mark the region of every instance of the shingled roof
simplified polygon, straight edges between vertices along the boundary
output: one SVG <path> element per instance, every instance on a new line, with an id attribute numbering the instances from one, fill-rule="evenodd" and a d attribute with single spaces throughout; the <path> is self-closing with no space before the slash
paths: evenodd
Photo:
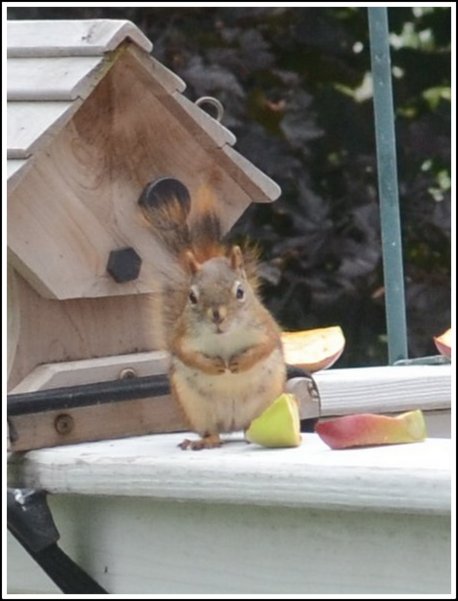
<path id="1" fill-rule="evenodd" d="M 8 21 L 7 34 L 7 63 L 8 187 L 10 192 L 20 182 L 37 153 L 44 151 L 53 138 L 65 125 L 84 102 L 111 67 L 120 46 L 127 41 L 137 48 L 151 76 L 151 86 L 156 86 L 159 94 L 169 95 L 174 101 L 168 103 L 168 110 L 179 117 L 208 150 L 222 149 L 222 158 L 232 177 L 257 202 L 267 202 L 277 199 L 281 188 L 231 147 L 236 140 L 233 134 L 182 94 L 186 87 L 180 78 L 151 56 L 152 44 L 134 24 L 126 20 L 99 20 Z"/>

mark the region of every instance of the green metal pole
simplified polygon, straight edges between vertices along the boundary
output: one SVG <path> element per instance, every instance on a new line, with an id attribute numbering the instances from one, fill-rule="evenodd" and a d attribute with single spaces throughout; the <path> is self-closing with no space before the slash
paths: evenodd
<path id="1" fill-rule="evenodd" d="M 392 364 L 399 360 L 407 358 L 407 336 L 405 302 L 401 233 L 398 191 L 393 103 L 387 8 L 368 8 L 372 72 L 374 92 L 374 106 L 380 206 L 383 262 L 389 363 Z"/>

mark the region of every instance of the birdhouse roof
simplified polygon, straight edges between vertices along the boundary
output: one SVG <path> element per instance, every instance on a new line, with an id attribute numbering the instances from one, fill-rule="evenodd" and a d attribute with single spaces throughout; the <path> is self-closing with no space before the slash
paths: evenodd
<path id="1" fill-rule="evenodd" d="M 223 231 L 227 231 L 251 202 L 270 202 L 279 196 L 281 188 L 233 148 L 236 136 L 184 95 L 185 82 L 151 55 L 152 44 L 137 27 L 128 21 L 112 20 L 53 21 L 12 21 L 8 23 L 7 97 L 8 149 L 8 194 L 9 262 L 41 296 L 62 300 L 158 293 L 165 273 L 173 268 L 139 217 L 137 201 L 145 185 L 164 176 L 178 178 L 187 186 L 194 200 L 203 185 L 212 191 Z M 131 277 L 117 281 L 108 267 L 112 251 L 132 248 L 141 260 L 141 268 Z"/>
<path id="2" fill-rule="evenodd" d="M 186 87 L 185 83 L 175 74 L 150 55 L 153 45 L 137 27 L 127 20 L 95 20 L 9 21 L 7 32 L 7 71 L 8 187 L 11 192 L 29 169 L 35 157 L 47 148 L 53 139 L 72 117 L 111 68 L 121 47 L 128 42 L 144 63 L 150 75 L 150 85 L 156 88 L 158 95 L 169 95 L 174 101 L 167 106 L 208 151 L 221 150 L 224 167 L 255 202 L 273 201 L 281 194 L 278 185 L 232 148 L 236 140 L 232 133 L 182 94 Z"/>

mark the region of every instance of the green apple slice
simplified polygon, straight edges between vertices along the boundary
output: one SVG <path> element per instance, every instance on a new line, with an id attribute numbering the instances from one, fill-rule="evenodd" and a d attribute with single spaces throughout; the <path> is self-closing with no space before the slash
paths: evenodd
<path id="1" fill-rule="evenodd" d="M 298 403 L 295 397 L 291 394 L 284 393 L 277 398 L 258 418 L 254 419 L 246 432 L 246 438 L 251 442 L 256 443 L 262 446 L 273 448 L 290 447 L 298 447 L 301 443 L 300 424 Z"/>

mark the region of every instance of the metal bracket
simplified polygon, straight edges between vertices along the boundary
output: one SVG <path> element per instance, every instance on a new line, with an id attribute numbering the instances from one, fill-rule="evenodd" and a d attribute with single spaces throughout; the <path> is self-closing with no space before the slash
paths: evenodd
<path id="1" fill-rule="evenodd" d="M 46 500 L 47 496 L 47 491 L 24 488 L 8 488 L 7 499 L 7 523 L 8 529 L 28 553 L 40 566 L 56 585 L 66 594 L 107 594 L 106 590 L 102 587 L 85 572 L 57 546 L 59 535 Z"/>

